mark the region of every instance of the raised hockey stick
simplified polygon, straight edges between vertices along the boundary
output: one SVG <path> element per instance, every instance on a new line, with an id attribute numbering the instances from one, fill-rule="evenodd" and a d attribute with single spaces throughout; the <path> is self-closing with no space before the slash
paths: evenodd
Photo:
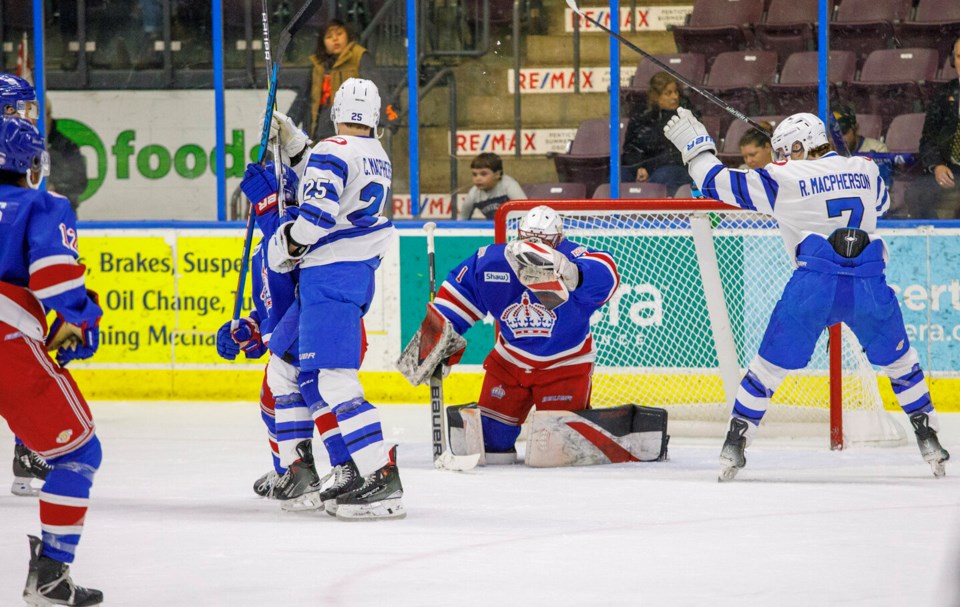
<path id="1" fill-rule="evenodd" d="M 452 454 L 446 444 L 447 430 L 445 422 L 445 413 L 443 397 L 443 364 L 441 363 L 434 371 L 429 381 L 431 406 L 432 440 L 434 467 L 438 469 L 456 471 L 465 471 L 473 469 L 478 465 L 480 454 L 460 456 Z M 435 243 L 434 232 L 437 225 L 433 222 L 426 222 L 422 228 L 426 231 L 430 301 L 434 301 L 436 294 Z"/>
<path id="2" fill-rule="evenodd" d="M 282 58 L 292 38 L 317 11 L 322 6 L 322 0 L 307 0 L 281 32 L 277 51 L 274 55 L 275 60 L 271 61 L 268 39 L 269 35 L 267 25 L 266 0 L 263 0 L 263 12 L 265 36 L 265 58 L 269 65 L 270 79 L 263 127 L 258 158 L 258 163 L 263 164 L 268 146 L 269 136 L 275 105 L 279 71 Z M 237 326 L 242 308 L 244 286 L 250 263 L 250 254 L 255 223 L 252 208 L 248 208 L 248 214 L 245 237 L 241 260 L 241 266 L 235 296 L 232 325 Z M 275 163 L 282 170 L 279 162 L 280 158 L 277 154 Z M 278 201 L 282 196 L 282 186 L 278 191 Z M 278 178 L 278 186 L 282 184 Z"/>
<path id="3" fill-rule="evenodd" d="M 576 0 L 566 0 L 566 3 L 571 10 L 583 18 L 609 34 L 626 46 L 650 61 L 674 77 L 682 83 L 722 109 L 739 119 L 745 122 L 758 131 L 768 135 L 767 131 L 758 123 L 710 92 L 701 88 L 678 72 L 649 53 L 640 48 L 619 34 L 613 31 L 595 19 L 584 13 L 577 4 Z"/>

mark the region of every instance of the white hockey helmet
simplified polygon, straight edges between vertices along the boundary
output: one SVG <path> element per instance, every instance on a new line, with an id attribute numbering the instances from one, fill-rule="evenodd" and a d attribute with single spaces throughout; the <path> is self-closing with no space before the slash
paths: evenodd
<path id="1" fill-rule="evenodd" d="M 348 78 L 337 90 L 331 110 L 331 118 L 334 125 L 343 123 L 360 124 L 375 129 L 379 124 L 381 100 L 376 84 L 369 80 L 357 78 Z"/>
<path id="2" fill-rule="evenodd" d="M 803 159 L 806 159 L 810 151 L 829 143 L 824 124 L 816 115 L 808 113 L 797 113 L 788 117 L 777 125 L 771 137 L 771 145 L 773 149 L 774 160 L 780 162 L 790 159 L 792 152 L 803 151 Z"/>
<path id="3" fill-rule="evenodd" d="M 552 247 L 556 248 L 563 239 L 563 223 L 559 214 L 549 206 L 541 205 L 532 209 L 522 218 L 518 230 L 518 238 L 522 240 L 529 239 L 536 239 Z"/>

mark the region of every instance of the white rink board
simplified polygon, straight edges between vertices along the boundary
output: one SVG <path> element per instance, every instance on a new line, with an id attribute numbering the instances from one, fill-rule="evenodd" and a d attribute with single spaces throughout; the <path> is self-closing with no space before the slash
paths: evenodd
<path id="1" fill-rule="evenodd" d="M 146 607 L 247 607 L 311 605 L 355 607 L 592 606 L 723 607 L 841 605 L 848 607 L 956 606 L 960 548 L 960 472 L 955 463 L 945 479 L 934 480 L 913 445 L 892 449 L 830 452 L 823 441 L 786 443 L 760 439 L 748 452 L 748 465 L 735 482 L 721 485 L 715 481 L 721 438 L 672 440 L 669 462 L 560 469 L 486 468 L 463 474 L 439 472 L 430 467 L 427 407 L 393 406 L 381 408 L 386 436 L 397 441 L 408 516 L 404 521 L 347 524 L 328 517 L 280 513 L 276 503 L 255 498 L 249 486 L 270 464 L 256 403 L 93 403 L 105 454 L 73 573 L 77 582 L 104 590 L 107 605 Z M 0 440 L 0 606 L 19 605 L 27 561 L 26 533 L 38 533 L 36 500 L 9 495 L 12 438 L 4 425 Z M 960 414 L 945 415 L 944 446 L 960 454 Z"/>

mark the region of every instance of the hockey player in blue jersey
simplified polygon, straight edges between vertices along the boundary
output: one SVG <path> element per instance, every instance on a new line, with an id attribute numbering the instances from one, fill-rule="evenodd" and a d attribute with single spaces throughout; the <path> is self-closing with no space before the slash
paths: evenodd
<path id="1" fill-rule="evenodd" d="M 396 238 L 396 227 L 382 214 L 384 205 L 389 200 L 393 167 L 378 139 L 373 136 L 379 120 L 380 97 L 376 86 L 370 81 L 351 77 L 336 92 L 331 112 L 337 135 L 310 146 L 306 136 L 285 116 L 275 113 L 271 131 L 300 177 L 298 217 L 282 224 L 271 239 L 268 254 L 270 268 L 281 273 L 300 267 L 299 296 L 301 304 L 299 334 L 300 391 L 311 409 L 328 404 L 332 407 L 354 464 L 339 467 L 334 490 L 337 496 L 328 502 L 327 512 L 345 520 L 404 518 L 403 492 L 393 450 L 384 443 L 378 410 L 366 400 L 359 378 L 361 322 L 373 299 L 375 271 Z"/>
<path id="2" fill-rule="evenodd" d="M 35 124 L 39 115 L 35 89 L 25 80 L 12 74 L 0 73 L 0 116 L 19 116 Z M 14 478 L 10 491 L 15 495 L 28 496 L 37 495 L 39 491 L 31 485 L 32 479 L 44 480 L 50 468 L 43 459 L 24 445 L 20 437 L 15 437 L 14 455 L 12 467 Z"/>
<path id="3" fill-rule="evenodd" d="M 255 310 L 234 329 L 229 321 L 218 331 L 218 352 L 225 358 L 234 359 L 242 349 L 248 358 L 260 358 L 269 348 L 270 354 L 261 391 L 261 407 L 273 448 L 275 470 L 258 479 L 253 488 L 259 495 L 280 499 L 285 510 L 322 509 L 321 490 L 326 479 L 318 476 L 313 459 L 311 439 L 314 425 L 324 443 L 332 467 L 347 465 L 350 459 L 332 411 L 325 404 L 310 410 L 299 392 L 297 359 L 298 353 L 299 305 L 295 298 L 299 270 L 280 274 L 270 270 L 266 262 L 264 246 L 280 224 L 276 179 L 272 162 L 264 166 L 250 164 L 240 187 L 252 204 L 256 222 L 264 237 L 254 250 L 251 275 Z M 287 204 L 297 205 L 298 177 L 289 167 L 284 166 L 284 197 Z"/>
<path id="4" fill-rule="evenodd" d="M 95 294 L 84 287 L 85 268 L 79 261 L 75 216 L 66 198 L 36 190 L 50 166 L 44 143 L 35 126 L 23 119 L 17 117 L 0 119 L 0 387 L 0 414 L 19 438 L 46 459 L 51 468 L 38 495 L 42 538 L 30 536 L 30 561 L 24 597 L 31 606 L 59 605 L 86 606 L 102 604 L 102 592 L 75 586 L 69 572 L 83 528 L 93 478 L 101 462 L 101 449 L 89 407 L 65 365 L 73 360 L 92 357 L 99 345 L 99 322 L 102 312 Z M 46 311 L 54 310 L 58 317 L 47 332 Z M 44 350 L 56 350 L 56 363 Z"/>
<path id="5" fill-rule="evenodd" d="M 541 206 L 532 209 L 521 221 L 516 241 L 483 247 L 450 272 L 428 309 L 416 339 L 422 345 L 420 354 L 406 348 L 425 363 L 401 359 L 399 367 L 410 382 L 418 385 L 437 367 L 432 357 L 423 355 L 422 349 L 439 348 L 447 358 L 443 335 L 448 323 L 459 336 L 488 313 L 493 315 L 499 330 L 495 346 L 484 362 L 485 375 L 478 403 L 486 463 L 513 463 L 516 458 L 515 444 L 521 425 L 534 405 L 540 410 L 575 411 L 588 409 L 596 350 L 590 330 L 590 316 L 613 296 L 620 282 L 615 262 L 609 253 L 588 248 L 564 238 L 562 219 L 551 207 Z M 454 364 L 460 356 L 455 354 L 443 364 Z"/>
<path id="6" fill-rule="evenodd" d="M 887 284 L 884 273 L 888 252 L 884 241 L 876 234 L 877 220 L 888 210 L 890 199 L 875 162 L 863 157 L 844 157 L 831 150 L 822 121 L 810 113 L 793 114 L 778 125 L 771 138 L 775 162 L 762 169 L 742 171 L 725 168 L 715 155 L 716 147 L 703 125 L 683 108 L 664 128 L 666 136 L 680 149 L 690 174 L 705 196 L 736 206 L 772 215 L 780 225 L 788 254 L 797 266 L 773 312 L 757 354 L 739 386 L 726 439 L 720 455 L 720 480 L 731 480 L 746 463 L 744 450 L 750 443 L 776 389 L 789 371 L 805 368 L 825 327 L 843 321 L 855 333 L 870 362 L 880 367 L 890 379 L 899 404 L 911 420 L 922 456 L 937 477 L 943 476 L 949 455 L 938 441 L 939 422 L 916 351 L 910 346 L 895 293 Z"/>

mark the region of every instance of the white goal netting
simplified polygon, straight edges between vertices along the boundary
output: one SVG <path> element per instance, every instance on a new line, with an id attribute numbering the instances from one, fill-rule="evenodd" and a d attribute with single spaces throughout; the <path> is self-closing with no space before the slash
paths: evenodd
<path id="1" fill-rule="evenodd" d="M 677 201 L 659 201 L 606 201 L 602 206 L 594 202 L 550 201 L 563 217 L 566 237 L 587 246 L 609 251 L 616 260 L 622 283 L 613 298 L 590 319 L 599 355 L 594 379 L 593 406 L 600 407 L 631 403 L 668 407 L 672 421 L 726 422 L 740 377 L 758 350 L 769 316 L 793 270 L 774 219 L 710 202 L 679 210 Z M 901 444 L 904 431 L 883 409 L 875 373 L 851 331 L 844 326 L 839 374 L 842 384 L 843 435 L 845 443 Z M 763 426 L 786 425 L 798 434 L 808 434 L 799 425 L 830 424 L 831 394 L 826 330 L 807 368 L 790 374 L 775 394 Z M 524 209 L 506 211 L 498 217 L 498 239 L 514 239 Z"/>

